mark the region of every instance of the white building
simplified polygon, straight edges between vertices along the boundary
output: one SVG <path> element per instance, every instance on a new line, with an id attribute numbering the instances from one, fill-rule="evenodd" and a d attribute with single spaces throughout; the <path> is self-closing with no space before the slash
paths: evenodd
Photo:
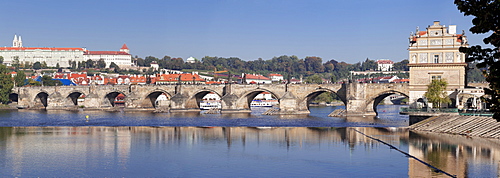
<path id="1" fill-rule="evenodd" d="M 132 55 L 128 52 L 130 52 L 129 49 L 125 43 L 120 50 L 121 51 L 86 51 L 84 54 L 84 59 L 86 62 L 89 58 L 93 61 L 99 61 L 100 59 L 104 59 L 107 68 L 109 67 L 111 63 L 115 63 L 117 65 L 121 68 L 128 68 L 132 66 Z"/>
<path id="2" fill-rule="evenodd" d="M 186 61 L 188 63 L 195 63 L 196 61 L 197 60 L 193 57 L 189 57 Z"/>
<path id="3" fill-rule="evenodd" d="M 273 81 L 271 82 L 279 82 L 284 80 L 284 77 L 280 74 L 269 74 L 269 78 Z"/>
<path id="4" fill-rule="evenodd" d="M 242 74 L 243 78 L 242 80 L 248 84 L 271 84 L 272 82 L 272 80 L 262 75 L 254 74 Z"/>
<path id="5" fill-rule="evenodd" d="M 37 62 L 43 63 L 44 62 L 50 67 L 55 67 L 58 63 L 60 67 L 70 67 L 69 61 L 77 61 L 75 62 L 85 61 L 83 56 L 85 49 L 83 48 L 63 48 L 35 47 L 23 47 L 21 36 L 15 35 L 12 43 L 12 47 L 0 47 L 0 54 L 4 59 L 4 64 L 8 66 L 12 66 L 14 64 L 24 64 L 26 63 L 33 64 Z"/>
<path id="6" fill-rule="evenodd" d="M 383 60 L 377 60 L 377 67 L 378 71 L 388 71 L 392 70 L 394 62 L 390 60 L 385 59 Z"/>

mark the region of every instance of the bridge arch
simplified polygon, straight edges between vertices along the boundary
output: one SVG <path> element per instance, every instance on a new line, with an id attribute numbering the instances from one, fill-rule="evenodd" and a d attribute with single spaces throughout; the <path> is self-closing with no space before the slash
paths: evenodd
<path id="1" fill-rule="evenodd" d="M 125 104 L 125 99 L 127 95 L 123 92 L 121 91 L 116 90 L 109 92 L 104 96 L 104 100 L 105 102 L 103 103 L 105 107 L 106 106 L 115 107 L 117 103 L 118 104 Z M 118 98 L 118 96 L 124 96 L 124 98 Z"/>
<path id="2" fill-rule="evenodd" d="M 261 93 L 266 92 L 270 93 L 274 98 L 278 99 L 278 103 L 279 102 L 279 98 L 277 94 L 270 90 L 265 88 L 257 88 L 249 91 L 244 92 L 239 98 L 237 101 L 237 107 L 250 110 L 251 108 L 251 103 L 254 99 L 255 97 Z"/>
<path id="3" fill-rule="evenodd" d="M 172 98 L 172 94 L 164 90 L 158 89 L 151 91 L 144 97 L 143 98 L 142 103 L 141 103 L 143 107 L 151 107 L 156 108 L 160 106 L 161 104 L 161 102 L 157 102 L 158 99 L 163 100 L 169 100 Z"/>
<path id="4" fill-rule="evenodd" d="M 48 96 L 49 96 L 48 92 L 44 91 L 40 91 L 40 93 L 39 91 L 33 100 L 34 102 L 33 106 L 36 108 L 43 108 L 41 107 L 46 108 L 48 105 Z"/>
<path id="5" fill-rule="evenodd" d="M 331 94 L 335 94 L 343 103 L 345 106 L 346 104 L 345 98 L 341 96 L 338 92 L 327 88 L 317 88 L 317 89 L 307 92 L 305 96 L 299 101 L 299 107 L 302 108 L 309 110 L 309 104 L 313 102 L 312 101 L 320 95 L 326 92 Z"/>
<path id="6" fill-rule="evenodd" d="M 203 89 L 195 92 L 194 93 L 186 102 L 185 107 L 189 109 L 200 109 L 200 103 L 206 95 L 210 93 L 214 93 L 220 97 L 221 99 L 222 97 L 222 95 L 214 90 L 207 89 Z"/>
<path id="7" fill-rule="evenodd" d="M 18 102 L 19 98 L 19 94 L 17 93 L 12 92 L 12 93 L 9 94 L 9 101 L 12 102 Z"/>
<path id="8" fill-rule="evenodd" d="M 88 96 L 85 93 L 79 90 L 73 90 L 67 93 L 66 97 L 73 105 L 78 106 L 79 103 L 78 102 L 79 98 L 83 96 Z"/>
<path id="9" fill-rule="evenodd" d="M 368 111 L 372 111 L 376 113 L 377 116 L 378 114 L 377 109 L 376 109 L 379 103 L 385 99 L 387 97 L 394 94 L 398 94 L 403 96 L 407 98 L 409 98 L 408 94 L 407 94 L 404 92 L 396 90 L 388 90 L 375 94 L 374 96 L 367 99 L 365 105 L 366 103 L 365 107 L 367 110 Z"/>

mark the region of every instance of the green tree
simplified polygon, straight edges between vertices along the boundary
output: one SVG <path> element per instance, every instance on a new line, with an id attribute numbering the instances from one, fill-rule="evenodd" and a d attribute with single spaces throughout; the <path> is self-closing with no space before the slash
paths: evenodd
<path id="1" fill-rule="evenodd" d="M 483 39 L 483 43 L 493 45 L 494 49 L 488 48 L 484 49 L 478 45 L 467 48 L 462 46 L 459 51 L 466 53 L 466 62 L 479 61 L 481 62 L 476 65 L 480 68 L 485 68 L 489 69 L 485 73 L 486 81 L 489 82 L 489 89 L 485 88 L 485 94 L 491 96 L 483 99 L 491 106 L 490 110 L 494 113 L 493 118 L 500 122 L 500 61 L 498 60 L 500 57 L 499 49 L 500 45 L 500 0 L 476 0 L 472 1 L 466 0 L 455 0 L 454 3 L 456 4 L 459 11 L 464 13 L 465 16 L 475 16 L 472 21 L 473 26 L 469 30 L 475 34 L 489 33 L 489 36 Z"/>
<path id="2" fill-rule="evenodd" d="M 85 67 L 88 68 L 94 68 L 94 61 L 93 61 L 90 59 L 88 59 L 85 63 Z"/>
<path id="3" fill-rule="evenodd" d="M 7 104 L 9 101 L 9 94 L 10 94 L 13 87 L 13 83 L 10 73 L 9 75 L 10 71 L 5 67 L 7 66 L 0 64 L 0 103 L 5 104 Z"/>
<path id="4" fill-rule="evenodd" d="M 97 68 L 102 69 L 104 69 L 106 66 L 106 62 L 105 64 L 104 58 L 103 60 L 102 58 L 98 60 L 97 63 Z"/>
<path id="5" fill-rule="evenodd" d="M 53 80 L 53 78 L 49 76 L 45 75 L 43 75 L 41 80 L 44 86 L 61 86 L 62 84 L 62 82 L 58 80 Z"/>
<path id="6" fill-rule="evenodd" d="M 76 69 L 77 65 L 76 61 L 72 61 L 70 67 L 71 65 L 71 69 Z"/>
<path id="7" fill-rule="evenodd" d="M 42 68 L 42 67 L 41 63 L 37 61 L 37 62 L 34 63 L 32 67 L 34 68 L 32 69 L 38 70 Z"/>
<path id="8" fill-rule="evenodd" d="M 472 62 L 468 64 L 470 65 L 469 66 L 467 70 L 467 82 L 484 82 L 486 81 L 484 76 L 483 73 L 486 69 L 480 69 L 478 68 L 476 63 Z"/>
<path id="9" fill-rule="evenodd" d="M 321 77 L 319 75 L 315 74 L 314 75 L 307 77 L 305 81 L 306 83 L 310 83 L 321 84 L 323 81 Z"/>
<path id="10" fill-rule="evenodd" d="M 371 60 L 367 58 L 361 65 L 361 71 L 372 70 L 377 70 L 378 65 L 377 64 L 374 60 Z"/>
<path id="11" fill-rule="evenodd" d="M 32 67 L 31 63 L 29 61 L 25 61 L 24 66 L 25 69 L 31 69 Z"/>
<path id="12" fill-rule="evenodd" d="M 429 100 L 427 101 L 433 104 L 433 108 L 440 108 L 442 104 L 446 103 L 447 104 L 451 103 L 451 101 L 446 92 L 446 88 L 448 84 L 445 80 L 432 80 L 432 82 L 426 87 L 428 87 L 427 92 L 423 95 Z"/>
<path id="13" fill-rule="evenodd" d="M 120 68 L 116 63 L 112 62 L 111 63 L 109 67 L 109 68 L 113 68 L 115 73 L 119 73 L 120 69 Z"/>
<path id="14" fill-rule="evenodd" d="M 45 69 L 48 67 L 46 62 L 44 60 L 41 64 L 41 67 Z"/>
<path id="15" fill-rule="evenodd" d="M 20 67 L 19 56 L 14 56 L 14 61 L 13 59 L 12 66 L 16 69 L 18 69 Z"/>
<path id="16" fill-rule="evenodd" d="M 16 87 L 20 87 L 24 86 L 26 78 L 26 76 L 24 72 L 25 71 L 20 70 L 16 72 L 18 73 L 17 74 L 14 78 L 15 83 Z"/>
<path id="17" fill-rule="evenodd" d="M 3 56 L 0 56 L 0 64 L 3 64 L 4 59 Z"/>
<path id="18" fill-rule="evenodd" d="M 398 62 L 394 63 L 393 68 L 393 70 L 398 71 L 407 71 L 409 70 L 408 65 L 409 61 L 406 59 L 405 59 L 400 62 Z"/>

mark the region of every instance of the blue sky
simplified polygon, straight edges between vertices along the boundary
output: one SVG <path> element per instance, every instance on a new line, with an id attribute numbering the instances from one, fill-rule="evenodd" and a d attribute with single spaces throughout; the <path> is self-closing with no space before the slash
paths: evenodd
<path id="1" fill-rule="evenodd" d="M 394 61 L 400 61 L 407 58 L 408 37 L 411 31 L 415 31 L 417 25 L 422 30 L 436 20 L 440 21 L 444 25 L 457 25 L 457 33 L 465 29 L 471 45 L 481 44 L 484 36 L 471 34 L 468 30 L 471 26 L 472 17 L 464 17 L 456 8 L 452 0 L 422 0 L 418 1 L 396 0 L 277 0 L 270 1 L 266 0 L 149 0 L 145 1 L 127 0 L 95 0 L 79 1 L 57 0 L 33 0 L 0 1 L 0 46 L 11 46 L 14 34 L 21 35 L 24 47 L 85 47 L 89 50 L 118 50 L 125 42 L 130 49 L 132 54 L 140 57 L 153 56 L 160 58 L 166 55 L 186 59 L 191 56 L 200 59 L 205 56 L 238 57 L 243 60 L 270 59 L 276 56 L 287 55 L 295 55 L 301 58 L 308 56 L 319 56 L 325 61 L 332 59 L 353 63 L 370 59 L 390 59 Z"/>

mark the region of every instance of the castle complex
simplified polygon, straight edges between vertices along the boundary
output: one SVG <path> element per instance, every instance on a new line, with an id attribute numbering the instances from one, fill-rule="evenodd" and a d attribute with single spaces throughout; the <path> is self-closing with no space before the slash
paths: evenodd
<path id="1" fill-rule="evenodd" d="M 125 68 L 130 67 L 132 63 L 132 57 L 128 48 L 125 43 L 119 51 L 90 51 L 84 48 L 72 48 L 50 47 L 24 47 L 20 36 L 15 35 L 12 43 L 12 47 L 0 47 L 0 54 L 4 59 L 4 65 L 11 66 L 15 64 L 24 64 L 28 63 L 32 64 L 38 62 L 42 63 L 45 62 L 48 67 L 55 67 L 58 65 L 61 67 L 70 67 L 72 62 L 81 62 L 89 60 L 97 61 L 101 59 L 105 61 L 107 68 L 113 62 L 120 67 Z"/>
<path id="2" fill-rule="evenodd" d="M 466 85 L 466 69 L 465 54 L 458 51 L 460 47 L 468 47 L 467 38 L 462 30 L 462 34 L 456 34 L 456 25 L 445 26 L 441 25 L 439 21 L 435 21 L 433 25 L 427 27 L 425 31 L 421 31 L 417 28 L 415 33 L 412 32 L 409 39 L 409 62 L 408 66 L 410 70 L 409 100 L 413 106 L 417 105 L 419 100 L 423 98 L 424 94 L 427 90 L 427 86 L 433 79 L 443 79 L 447 81 L 448 85 L 446 91 L 449 95 L 458 90 L 463 89 Z"/>

